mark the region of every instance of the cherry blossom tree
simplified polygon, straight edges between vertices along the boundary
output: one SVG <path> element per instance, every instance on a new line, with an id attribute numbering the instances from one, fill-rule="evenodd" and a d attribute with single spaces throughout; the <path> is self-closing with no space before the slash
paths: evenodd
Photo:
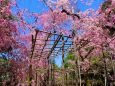
<path id="1" fill-rule="evenodd" d="M 16 66 L 15 65 L 16 70 L 12 68 L 13 72 L 16 72 L 19 85 L 21 84 L 26 86 L 29 82 L 29 84 L 34 86 L 35 82 L 33 77 L 33 80 L 26 80 L 28 79 L 30 68 L 31 70 L 32 76 L 34 77 L 36 76 L 34 72 L 39 71 L 41 71 L 37 69 L 47 69 L 49 67 L 46 55 L 47 53 L 44 56 L 44 58 L 35 59 L 31 57 L 32 36 L 31 35 L 35 34 L 35 29 L 39 28 L 37 27 L 42 27 L 44 31 L 51 32 L 56 31 L 57 33 L 65 35 L 69 35 L 73 36 L 74 50 L 75 58 L 75 62 L 73 62 L 78 68 L 79 82 L 80 86 L 81 86 L 81 73 L 82 71 L 87 78 L 87 74 L 90 69 L 92 65 L 91 60 L 93 58 L 103 58 L 102 62 L 104 65 L 104 70 L 105 86 L 109 85 L 108 81 L 108 75 L 107 66 L 109 61 L 111 61 L 114 73 L 114 78 L 115 74 L 114 64 L 113 60 L 115 56 L 114 51 L 115 53 L 115 1 L 113 0 L 106 0 L 100 7 L 96 12 L 92 9 L 89 9 L 84 12 L 79 11 L 75 11 L 79 8 L 76 7 L 78 0 L 40 0 L 48 7 L 48 11 L 41 13 L 41 14 L 29 12 L 28 8 L 23 10 L 18 7 L 18 2 L 17 4 L 15 0 L 1 0 L 0 3 L 0 54 L 1 54 L 5 53 L 8 57 L 9 56 L 13 58 L 10 58 L 11 63 L 13 64 L 17 63 L 18 67 Z M 42 79 L 41 82 L 46 79 L 43 78 L 45 75 L 47 71 L 45 70 L 45 72 L 39 73 L 39 80 Z M 89 5 L 94 1 L 92 0 L 91 0 L 87 2 L 87 0 L 80 0 L 81 2 L 87 4 L 85 5 Z M 45 40 L 47 36 L 46 34 L 38 34 L 37 38 L 38 37 Z M 16 9 L 16 13 L 11 12 L 12 5 L 13 7 L 14 5 Z M 42 53 L 40 51 L 36 51 L 34 57 L 38 56 Z M 33 22 L 31 23 L 27 20 L 25 19 L 28 18 L 30 19 L 33 18 Z M 45 42 L 41 40 L 37 41 L 35 42 L 45 44 Z M 44 47 L 40 45 L 36 47 L 38 49 Z M 87 83 L 87 79 L 85 79 L 86 81 Z M 71 29 L 72 32 L 70 32 Z M 29 67 L 32 66 L 31 68 Z M 69 30 L 68 29 L 69 26 Z"/>

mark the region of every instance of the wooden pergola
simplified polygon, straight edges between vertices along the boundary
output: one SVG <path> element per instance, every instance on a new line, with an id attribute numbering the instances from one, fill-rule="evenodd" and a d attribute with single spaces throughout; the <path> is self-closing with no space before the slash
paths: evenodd
<path id="1" fill-rule="evenodd" d="M 73 48 L 73 36 L 69 35 L 65 35 L 61 33 L 56 33 L 56 31 L 52 32 L 48 32 L 41 30 L 36 29 L 35 31 L 35 35 L 32 35 L 32 46 L 31 51 L 30 62 L 33 59 L 37 59 L 44 58 L 44 56 L 47 60 L 48 62 L 48 66 L 49 64 L 50 65 L 50 61 L 57 56 L 61 55 L 62 57 L 62 67 L 63 69 L 62 74 L 64 77 L 64 66 L 63 66 L 65 54 L 72 50 Z M 32 80 L 32 66 L 30 63 L 29 69 L 29 73 L 30 81 Z M 50 70 L 53 70 L 52 67 L 53 66 L 49 66 L 48 71 L 47 69 L 46 79 L 49 79 Z M 44 33 L 45 37 L 46 38 L 41 38 L 37 36 L 40 36 L 40 34 L 43 35 Z M 46 82 L 47 86 L 48 86 L 49 82 L 49 80 L 46 80 Z M 36 86 L 38 86 L 37 83 L 36 81 Z M 65 82 L 63 78 L 63 83 Z M 36 54 L 37 52 L 37 56 Z M 29 85 L 31 86 L 31 84 Z M 43 42 L 40 42 L 41 41 Z"/>

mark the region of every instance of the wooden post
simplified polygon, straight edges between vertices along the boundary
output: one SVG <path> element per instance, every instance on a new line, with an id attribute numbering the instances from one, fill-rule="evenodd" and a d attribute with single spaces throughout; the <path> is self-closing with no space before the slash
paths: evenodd
<path id="1" fill-rule="evenodd" d="M 65 73 L 65 77 L 66 81 L 65 79 L 66 83 L 66 86 L 68 86 L 67 79 L 68 81 L 68 73 Z"/>
<path id="2" fill-rule="evenodd" d="M 51 85 L 49 86 L 55 86 L 55 79 L 54 70 L 55 70 L 54 67 L 55 69 L 54 64 L 54 59 L 51 63 Z"/>
<path id="3" fill-rule="evenodd" d="M 53 71 L 52 69 L 53 75 L 53 86 L 55 86 L 55 64 L 54 66 L 55 62 L 54 60 L 53 62 Z"/>
<path id="4" fill-rule="evenodd" d="M 33 86 L 31 85 L 32 77 L 32 63 L 31 65 L 32 57 L 33 52 L 32 54 L 33 50 L 34 43 L 33 40 L 33 34 L 32 36 L 32 49 L 31 54 L 32 52 L 30 59 L 29 72 L 29 86 Z"/>
<path id="5" fill-rule="evenodd" d="M 79 51 L 77 51 L 77 47 L 75 43 L 73 41 L 74 45 L 74 54 L 76 58 L 75 57 L 76 62 L 75 60 L 76 68 L 75 67 L 76 80 L 76 86 L 78 86 L 78 81 L 79 81 L 79 85 L 81 86 L 81 78 L 80 69 L 79 60 L 79 56 L 78 55 L 80 54 L 76 53 Z M 75 31 L 77 30 L 73 30 L 72 33 L 73 40 L 76 35 L 76 32 Z M 78 80 L 78 79 L 79 79 L 80 80 Z"/>
<path id="6" fill-rule="evenodd" d="M 108 86 L 107 77 L 107 68 L 105 58 L 104 59 L 104 68 L 105 80 L 105 85 L 103 86 Z"/>
<path id="7" fill-rule="evenodd" d="M 102 47 L 103 58 L 104 62 L 103 60 L 104 64 L 104 72 L 105 78 L 104 76 L 105 79 L 104 86 L 108 86 L 108 84 L 107 79 L 108 81 L 107 73 L 107 69 L 106 60 L 103 48 Z"/>
<path id="8" fill-rule="evenodd" d="M 62 79 L 63 83 L 62 81 L 62 86 L 65 86 L 65 74 L 64 61 L 64 37 L 62 35 Z"/>
<path id="9" fill-rule="evenodd" d="M 47 77 L 47 81 L 46 86 L 50 86 L 49 82 L 50 80 L 50 63 L 49 59 L 47 59 L 48 61 L 48 66 L 47 75 L 46 79 Z"/>
<path id="10" fill-rule="evenodd" d="M 38 30 L 34 30 L 36 31 L 35 38 L 35 40 L 33 34 L 32 36 L 32 47 L 30 59 L 29 72 L 29 86 L 32 86 L 32 81 L 33 77 L 32 72 L 32 64 L 31 64 L 33 56 L 35 45 L 38 32 Z"/>
<path id="11" fill-rule="evenodd" d="M 36 70 L 36 75 L 35 75 L 36 76 L 36 80 L 35 80 L 35 86 L 38 86 L 38 74 L 37 74 L 37 70 Z M 37 68 L 36 68 L 37 69 Z"/>
<path id="12" fill-rule="evenodd" d="M 51 77 L 50 75 L 51 79 L 51 83 L 50 86 L 53 86 L 53 68 L 52 64 L 53 66 L 52 60 L 50 64 L 51 64 L 51 73 L 50 71 L 51 75 L 50 73 Z"/>

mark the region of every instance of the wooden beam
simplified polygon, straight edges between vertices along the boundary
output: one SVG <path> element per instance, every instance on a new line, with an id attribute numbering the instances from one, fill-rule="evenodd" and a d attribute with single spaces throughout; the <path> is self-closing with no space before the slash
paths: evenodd
<path id="1" fill-rule="evenodd" d="M 51 33 L 48 33 L 47 39 L 46 38 L 45 43 L 42 49 L 41 54 L 42 55 L 44 49 L 47 44 L 47 41 L 51 36 Z"/>
<path id="2" fill-rule="evenodd" d="M 53 35 L 61 36 L 63 34 L 59 34 L 54 32 L 50 33 L 52 32 L 48 32 L 41 30 L 35 29 L 38 30 L 40 32 L 48 34 L 51 33 Z M 68 35 L 63 36 L 65 37 L 72 38 L 72 36 Z"/>
<path id="3" fill-rule="evenodd" d="M 50 53 L 49 53 L 47 58 L 49 59 L 50 56 L 54 49 L 58 43 L 62 36 L 62 34 L 60 37 L 59 35 L 54 43 L 53 47 L 51 49 Z"/>

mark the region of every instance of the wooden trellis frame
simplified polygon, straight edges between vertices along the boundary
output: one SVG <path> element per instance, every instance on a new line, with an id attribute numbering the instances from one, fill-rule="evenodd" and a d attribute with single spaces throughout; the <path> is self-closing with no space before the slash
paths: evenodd
<path id="1" fill-rule="evenodd" d="M 30 63 L 33 58 L 34 59 L 37 59 L 44 58 L 44 53 L 48 52 L 46 53 L 48 53 L 45 57 L 47 58 L 48 62 L 49 65 L 49 59 L 52 58 L 56 57 L 61 51 L 63 61 L 62 64 L 64 63 L 64 54 L 68 52 L 69 52 L 69 49 L 70 51 L 73 45 L 73 43 L 72 36 L 68 35 L 69 36 L 65 35 L 61 34 L 63 33 L 50 32 L 46 32 L 41 30 L 37 30 L 36 28 L 35 33 L 36 31 L 35 35 L 32 35 L 32 47 L 31 52 Z M 40 33 L 44 33 L 43 34 L 47 35 L 46 38 L 47 39 L 41 39 L 36 36 Z M 30 83 L 32 79 L 32 65 L 30 64 L 29 71 L 29 73 Z M 36 53 L 37 51 L 41 51 L 39 55 L 35 56 L 34 55 L 35 51 Z M 39 44 L 39 42 L 37 45 L 37 41 L 40 40 L 45 42 Z M 46 77 L 48 79 L 49 79 L 49 68 L 47 72 L 48 73 Z M 39 49 L 35 49 L 38 47 L 37 46 L 41 46 L 43 47 Z M 47 86 L 48 86 L 49 82 L 49 80 L 46 80 L 47 82 L 46 81 Z M 36 86 L 37 86 L 37 82 L 36 81 Z M 65 82 L 64 80 L 63 83 Z M 31 82 L 30 85 L 31 86 Z"/>

